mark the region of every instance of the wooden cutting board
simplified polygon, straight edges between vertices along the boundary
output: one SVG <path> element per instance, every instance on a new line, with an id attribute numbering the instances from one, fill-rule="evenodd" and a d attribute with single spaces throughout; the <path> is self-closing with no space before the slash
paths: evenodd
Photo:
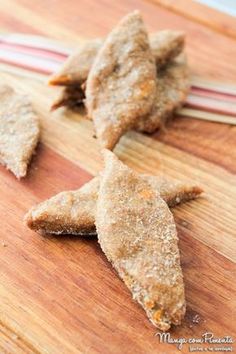
<path id="1" fill-rule="evenodd" d="M 50 104 L 59 91 L 37 80 L 23 78 L 1 72 L 1 82 L 10 83 L 19 90 L 29 93 L 41 119 L 42 137 L 27 178 L 19 181 L 9 172 L 0 166 L 0 353 L 48 353 L 52 354 L 93 353 L 179 353 L 177 346 L 158 342 L 157 331 L 147 319 L 144 312 L 131 298 L 130 294 L 102 253 L 96 239 L 85 239 L 74 237 L 45 238 L 27 229 L 22 222 L 23 215 L 32 205 L 61 191 L 80 187 L 102 168 L 98 143 L 93 137 L 92 123 L 83 118 L 83 111 L 77 114 L 63 110 L 49 114 Z M 187 313 L 182 325 L 171 330 L 172 338 L 198 338 L 207 331 L 217 336 L 235 336 L 235 326 L 236 190 L 236 127 L 178 117 L 169 126 L 167 130 L 150 136 L 132 132 L 125 135 L 114 150 L 120 159 L 137 171 L 155 174 L 162 174 L 182 180 L 196 180 L 205 188 L 205 195 L 199 199 L 173 209 L 178 229 L 183 270 L 186 285 Z M 166 28 L 181 29 L 187 32 L 187 49 L 191 71 L 194 75 L 234 83 L 236 76 L 236 24 L 234 19 L 189 1 L 140 0 L 98 1 L 93 0 L 67 1 L 44 0 L 36 2 L 27 0 L 0 1 L 1 30 L 39 34 L 78 44 L 81 38 L 104 36 L 123 15 L 136 8 L 141 9 L 150 31 Z M 184 344 L 182 352 L 189 352 L 189 344 Z"/>

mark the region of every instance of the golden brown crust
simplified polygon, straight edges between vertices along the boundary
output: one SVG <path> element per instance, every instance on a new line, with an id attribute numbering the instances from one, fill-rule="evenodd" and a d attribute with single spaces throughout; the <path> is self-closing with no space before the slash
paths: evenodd
<path id="1" fill-rule="evenodd" d="M 0 110 L 0 163 L 4 165 L 14 173 L 17 178 L 20 178 L 25 176 L 27 172 L 27 168 L 35 149 L 39 139 L 39 120 L 35 113 L 27 96 L 16 93 L 10 86 L 2 85 L 0 88 L 0 97 L 1 101 Z"/>
<path id="2" fill-rule="evenodd" d="M 87 237 L 96 233 L 95 228 L 95 215 L 97 199 L 97 195 L 99 188 L 99 177 L 96 177 L 81 188 L 74 191 L 68 191 L 62 192 L 47 200 L 33 207 L 25 216 L 25 224 L 31 229 L 41 233 L 50 234 L 70 234 L 79 235 Z M 189 185 L 184 183 L 176 182 L 166 178 L 155 176 L 142 175 L 142 178 L 146 179 L 159 191 L 162 198 L 166 201 L 168 205 L 172 207 L 178 204 L 198 197 L 202 192 L 201 188 L 195 185 Z"/>
<path id="3" fill-rule="evenodd" d="M 96 134 L 102 147 L 112 149 L 124 133 L 132 127 L 139 118 L 149 113 L 153 107 L 156 94 L 156 68 L 154 60 L 149 44 L 147 33 L 142 20 L 140 13 L 135 11 L 122 19 L 120 23 L 116 26 L 108 36 L 96 57 L 88 76 L 86 87 L 86 105 L 88 112 L 88 116 L 93 118 Z"/>
<path id="4" fill-rule="evenodd" d="M 183 278 L 180 262 L 177 233 L 173 217 L 166 204 L 151 183 L 141 177 L 124 165 L 110 152 L 106 150 L 104 154 L 105 158 L 105 168 L 101 178 L 97 204 L 96 221 L 96 226 L 99 242 L 103 251 L 131 292 L 133 296 L 145 310 L 148 317 L 155 326 L 164 331 L 169 329 L 172 323 L 176 325 L 180 324 L 185 312 L 185 300 Z"/>
<path id="5" fill-rule="evenodd" d="M 170 118 L 177 109 L 180 108 L 186 99 L 190 86 L 189 73 L 185 57 L 183 53 L 177 58 L 168 64 L 165 68 L 158 72 L 157 90 L 156 97 L 156 102 L 152 112 L 138 121 L 135 128 L 136 130 L 151 133 L 153 132 L 165 124 L 165 121 Z"/>

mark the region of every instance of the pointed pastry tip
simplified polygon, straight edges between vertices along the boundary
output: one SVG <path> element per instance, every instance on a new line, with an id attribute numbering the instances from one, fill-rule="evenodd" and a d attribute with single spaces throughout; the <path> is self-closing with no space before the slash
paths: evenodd
<path id="1" fill-rule="evenodd" d="M 121 21 L 127 20 L 127 18 L 132 17 L 132 18 L 136 17 L 138 18 L 142 18 L 142 16 L 140 10 L 137 9 L 133 10 L 134 11 L 128 13 L 123 17 Z"/>
<path id="2" fill-rule="evenodd" d="M 194 196 L 195 195 L 199 195 L 203 193 L 204 191 L 204 189 L 200 186 L 195 186 L 193 187 L 192 188 Z"/>
<path id="3" fill-rule="evenodd" d="M 69 75 L 59 75 L 55 74 L 51 76 L 48 81 L 48 85 L 55 86 L 61 85 L 63 86 L 67 85 L 70 81 L 70 79 Z"/>
<path id="4" fill-rule="evenodd" d="M 180 39 L 184 40 L 185 38 L 185 32 L 180 30 L 175 30 L 177 31 L 170 31 L 170 34 L 171 32 L 173 38 Z"/>
<path id="5" fill-rule="evenodd" d="M 2 84 L 0 87 L 1 105 L 0 120 L 0 163 L 5 166 L 8 170 L 12 171 L 18 179 L 25 177 L 27 173 L 27 169 L 39 140 L 40 132 L 40 126 L 39 119 L 27 95 L 16 92 L 12 87 Z"/>
<path id="6" fill-rule="evenodd" d="M 101 133 L 100 129 L 98 129 L 97 134 L 100 145 L 103 148 L 112 151 L 119 140 L 121 134 L 115 131 L 109 125 L 106 127 L 104 127 L 104 129 Z"/>
<path id="7" fill-rule="evenodd" d="M 107 148 L 103 148 L 101 154 L 102 152 L 102 156 L 105 164 L 107 164 L 109 162 L 117 160 L 118 162 L 118 159 L 114 153 L 108 149 Z"/>

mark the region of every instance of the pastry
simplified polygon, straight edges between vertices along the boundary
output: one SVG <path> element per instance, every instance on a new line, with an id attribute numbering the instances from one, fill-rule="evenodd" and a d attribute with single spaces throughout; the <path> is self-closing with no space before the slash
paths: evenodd
<path id="1" fill-rule="evenodd" d="M 89 236 L 96 233 L 95 228 L 95 218 L 97 195 L 99 184 L 99 177 L 94 178 L 79 189 L 74 191 L 70 191 L 62 192 L 43 202 L 31 208 L 24 218 L 26 225 L 31 229 L 39 232 L 43 234 L 69 234 Z"/>
<path id="2" fill-rule="evenodd" d="M 180 31 L 167 30 L 163 30 L 156 33 L 150 35 L 150 43 L 151 47 L 155 60 L 158 71 L 163 68 L 172 60 L 176 57 L 183 51 L 185 42 L 185 36 L 184 32 Z"/>
<path id="3" fill-rule="evenodd" d="M 0 163 L 5 166 L 14 173 L 17 178 L 24 177 L 27 173 L 27 168 L 34 152 L 39 139 L 40 128 L 39 127 L 39 120 L 33 109 L 31 104 L 27 96 L 16 93 L 10 86 L 4 85 L 0 85 L 0 97 L 1 101 L 0 110 Z"/>
<path id="4" fill-rule="evenodd" d="M 151 113 L 141 119 L 137 121 L 135 128 L 136 130 L 149 133 L 153 132 L 164 125 L 166 120 L 170 118 L 176 110 L 182 106 L 186 98 L 190 88 L 189 71 L 187 66 L 185 54 L 183 53 L 176 58 L 176 59 L 172 61 L 163 69 L 158 72 L 158 76 L 156 96 L 155 104 L 153 109 Z"/>
<path id="5" fill-rule="evenodd" d="M 75 53 L 71 54 L 62 66 L 59 71 L 51 76 L 49 80 L 49 84 L 53 85 L 72 86 L 76 84 L 82 85 L 87 79 L 88 75 L 97 53 L 103 43 L 103 39 L 94 39 L 88 41 L 79 48 Z"/>
<path id="6" fill-rule="evenodd" d="M 99 177 L 96 177 L 77 190 L 62 192 L 43 202 L 31 208 L 25 217 L 25 224 L 31 229 L 44 234 L 70 234 L 79 235 L 87 237 L 96 234 L 95 225 L 95 215 L 96 211 L 97 195 L 99 188 Z M 178 204 L 198 197 L 202 191 L 198 186 L 176 182 L 166 178 L 156 176 L 140 175 L 145 179 L 146 179 L 159 191 L 162 198 L 172 207 Z"/>
<path id="7" fill-rule="evenodd" d="M 90 70 L 96 56 L 104 41 L 101 39 L 88 40 L 88 41 L 72 54 L 68 58 L 57 73 L 52 75 L 49 80 L 50 85 L 72 86 L 77 84 L 81 85 L 86 81 Z M 158 69 L 164 66 L 172 59 L 173 59 L 183 50 L 185 37 L 183 31 L 163 30 L 152 34 L 149 37 L 151 49 Z"/>
<path id="8" fill-rule="evenodd" d="M 70 108 L 82 103 L 84 98 L 84 92 L 82 88 L 87 79 L 88 74 L 98 51 L 102 45 L 103 40 L 99 39 L 95 39 L 87 42 L 67 59 L 60 70 L 49 79 L 49 84 L 54 85 L 60 85 L 65 86 L 56 100 L 52 105 L 52 110 L 56 109 L 62 106 L 66 106 Z M 183 32 L 180 31 L 165 30 L 154 33 L 149 37 L 151 48 L 156 64 L 158 70 L 166 65 L 170 60 L 174 58 L 183 50 L 185 37 Z"/>
<path id="9" fill-rule="evenodd" d="M 120 138 L 126 131 L 133 127 L 140 117 L 147 115 L 153 108 L 156 95 L 156 68 L 154 59 L 149 45 L 148 36 L 139 12 L 136 11 L 124 17 L 108 36 L 100 49 L 90 70 L 86 84 L 86 104 L 88 116 L 92 118 L 94 123 L 96 134 L 101 146 L 108 149 L 113 149 Z"/>
<path id="10" fill-rule="evenodd" d="M 98 195 L 97 208 L 95 220 L 98 238 L 100 244 L 103 251 L 131 292 L 134 299 L 142 306 L 151 322 L 161 330 L 165 331 L 169 329 L 172 324 L 179 325 L 185 313 L 185 298 L 183 278 L 180 261 L 176 228 L 172 214 L 167 205 L 158 192 L 149 181 L 142 178 L 129 168 L 120 162 L 112 152 L 104 150 L 105 168 L 101 176 Z"/>

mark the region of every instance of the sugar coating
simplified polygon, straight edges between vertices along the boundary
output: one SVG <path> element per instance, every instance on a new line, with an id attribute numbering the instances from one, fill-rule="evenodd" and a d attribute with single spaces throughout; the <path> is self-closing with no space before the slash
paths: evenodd
<path id="1" fill-rule="evenodd" d="M 39 139 L 40 128 L 39 127 L 39 120 L 35 113 L 27 96 L 18 94 L 10 86 L 4 85 L 0 85 L 0 92 L 1 103 L 0 108 L 0 163 L 4 165 L 15 174 L 16 178 L 20 178 L 25 176 L 27 172 L 27 168 Z"/>
<path id="2" fill-rule="evenodd" d="M 79 48 L 72 54 L 68 58 L 62 66 L 59 71 L 51 76 L 48 83 L 52 85 L 73 86 L 76 84 L 81 85 L 86 81 L 88 74 L 94 61 L 95 56 L 102 45 L 103 41 L 102 39 L 94 39 L 88 41 Z"/>
<path id="3" fill-rule="evenodd" d="M 97 204 L 97 210 L 95 219 L 99 243 L 105 254 L 132 293 L 134 299 L 139 302 L 146 312 L 148 317 L 155 326 L 164 331 L 169 329 L 172 323 L 176 325 L 180 324 L 185 312 L 185 300 L 183 278 L 180 262 L 177 233 L 173 217 L 167 205 L 160 196 L 159 192 L 154 188 L 150 182 L 142 178 L 123 164 L 110 151 L 104 150 L 105 168 L 101 178 Z"/>
<path id="4" fill-rule="evenodd" d="M 149 37 L 151 49 L 156 63 L 158 81 L 157 86 L 155 103 L 152 112 L 138 120 L 136 124 L 136 130 L 151 133 L 162 126 L 184 102 L 188 93 L 190 84 L 186 59 L 183 54 L 174 60 L 183 50 L 185 37 L 183 32 L 179 31 L 164 30 L 153 34 Z M 103 42 L 100 38 L 86 42 L 82 47 L 69 57 L 59 72 L 52 77 L 50 81 L 51 84 L 66 85 L 57 99 L 52 106 L 52 110 L 62 106 L 66 106 L 72 108 L 83 102 L 85 97 L 82 87 L 86 80 L 95 57 Z M 128 95 L 132 95 L 132 91 L 128 90 Z"/>
<path id="5" fill-rule="evenodd" d="M 95 218 L 97 194 L 99 187 L 99 178 L 95 178 L 88 183 L 87 183 L 81 188 L 75 191 L 70 191 L 62 192 L 43 202 L 31 208 L 25 216 L 24 220 L 28 227 L 41 233 L 52 234 L 71 234 L 89 236 L 96 234 L 95 225 Z"/>
<path id="6" fill-rule="evenodd" d="M 163 69 L 157 72 L 158 79 L 157 84 L 156 98 L 154 107 L 151 113 L 139 120 L 136 125 L 136 130 L 151 133 L 153 132 L 165 124 L 165 121 L 170 118 L 177 109 L 180 108 L 186 99 L 190 87 L 189 72 L 186 61 L 185 55 L 183 53 L 176 58 L 176 59 L 172 61 Z"/>
<path id="7" fill-rule="evenodd" d="M 104 39 L 93 39 L 89 40 L 68 57 L 58 72 L 52 75 L 49 80 L 49 84 L 54 85 L 69 86 L 73 86 L 77 85 L 78 89 L 87 79 L 87 77 L 96 56 L 104 41 Z M 183 49 L 184 45 L 185 37 L 184 33 L 180 31 L 167 30 L 163 30 L 152 34 L 149 36 L 150 46 L 158 69 L 166 65 L 171 60 L 177 56 Z"/>
<path id="8" fill-rule="evenodd" d="M 124 17 L 116 27 L 111 31 L 97 55 L 88 76 L 86 87 L 86 105 L 88 114 L 93 120 L 97 137 L 102 147 L 112 149 L 124 133 L 131 128 L 140 117 L 145 115 L 150 112 L 153 106 L 156 95 L 156 70 L 155 61 L 149 43 L 148 36 L 139 12 L 136 11 Z"/>
<path id="9" fill-rule="evenodd" d="M 44 234 L 71 234 L 89 237 L 96 234 L 95 225 L 95 217 L 98 191 L 100 182 L 99 177 L 95 177 L 78 190 L 70 191 L 65 191 L 58 194 L 47 200 L 40 203 L 29 210 L 25 217 L 25 223 L 31 229 Z M 167 178 L 155 176 L 142 175 L 142 178 L 146 179 L 152 184 L 155 189 L 159 191 L 162 198 L 172 207 L 182 202 L 193 199 L 198 197 L 202 191 L 198 186 L 173 181 Z"/>
<path id="10" fill-rule="evenodd" d="M 64 86 L 64 88 L 52 105 L 53 110 L 65 105 L 69 108 L 73 108 L 82 103 L 85 97 L 83 90 L 84 83 L 86 82 L 88 74 L 90 70 L 98 51 L 102 47 L 103 40 L 99 39 L 95 39 L 87 42 L 72 54 L 69 57 L 62 66 L 60 70 L 51 77 L 49 81 L 50 85 L 59 85 Z M 173 59 L 183 50 L 185 37 L 182 31 L 163 30 L 150 35 L 149 39 L 152 52 L 155 59 L 156 65 L 158 71 Z"/>

